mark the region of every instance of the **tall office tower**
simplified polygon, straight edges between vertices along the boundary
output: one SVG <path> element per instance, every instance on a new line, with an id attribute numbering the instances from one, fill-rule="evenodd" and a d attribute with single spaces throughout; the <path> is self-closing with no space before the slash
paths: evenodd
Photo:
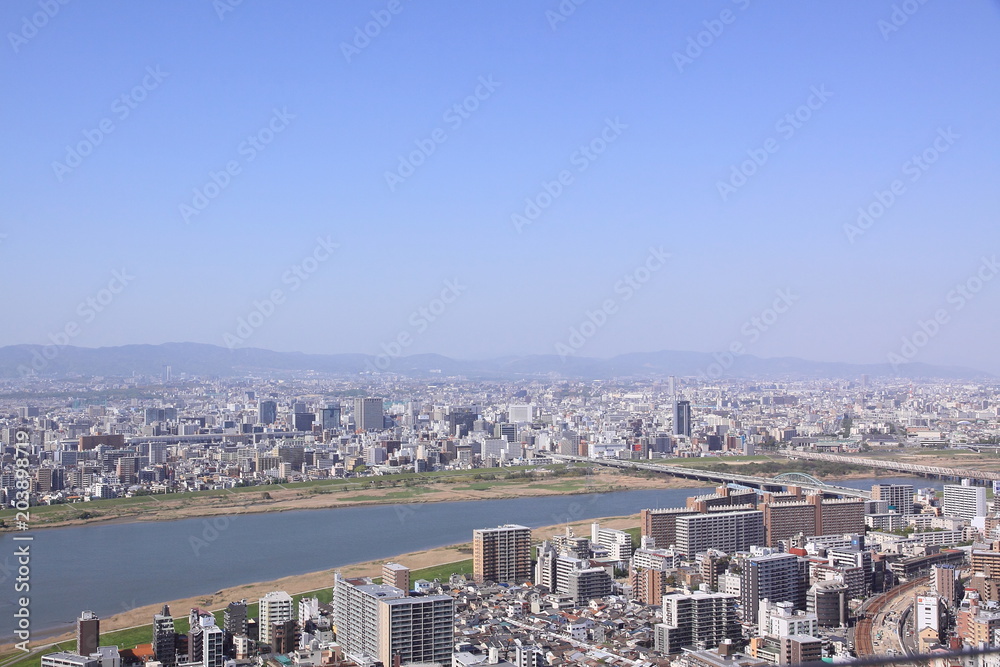
<path id="1" fill-rule="evenodd" d="M 498 583 L 521 583 L 532 580 L 531 558 L 530 553 L 531 529 L 520 525 L 507 524 L 496 528 L 474 530 L 473 537 L 474 578 L 476 582 L 491 581 Z"/>
<path id="2" fill-rule="evenodd" d="M 664 595 L 662 602 L 663 622 L 654 625 L 655 650 L 668 654 L 680 653 L 683 648 L 694 648 L 702 650 L 715 648 L 726 640 L 738 641 L 741 637 L 741 628 L 736 616 L 737 596 L 720 593 L 697 593 Z"/>
<path id="3" fill-rule="evenodd" d="M 500 438 L 505 439 L 510 443 L 517 442 L 517 425 L 514 423 L 498 423 L 495 428 L 495 435 Z"/>
<path id="4" fill-rule="evenodd" d="M 796 554 L 779 553 L 747 559 L 741 577 L 742 608 L 745 622 L 757 624 L 760 601 L 766 599 L 773 603 L 780 602 L 790 602 L 795 609 L 805 609 L 805 575 Z"/>
<path id="5" fill-rule="evenodd" d="M 380 398 L 364 398 L 358 397 L 354 399 L 354 417 L 356 429 L 363 431 L 378 430 L 382 430 L 384 423 L 384 417 L 383 400 Z"/>
<path id="6" fill-rule="evenodd" d="M 382 580 L 383 584 L 392 586 L 408 592 L 410 589 L 410 569 L 405 566 L 392 562 L 388 562 L 383 565 L 382 572 Z"/>
<path id="7" fill-rule="evenodd" d="M 337 628 L 337 638 L 347 657 L 361 663 L 375 659 L 387 666 L 414 663 L 437 663 L 451 665 L 453 652 L 455 601 L 448 595 L 431 595 L 407 598 L 405 591 L 392 586 L 368 584 L 363 580 L 345 580 L 337 572 L 333 592 L 334 623 Z"/>
<path id="8" fill-rule="evenodd" d="M 764 544 L 764 533 L 763 512 L 755 510 L 748 511 L 720 512 L 686 515 L 677 518 L 676 537 L 676 546 L 679 551 L 689 557 L 712 548 L 728 553 L 747 551 L 753 546 L 760 546 Z"/>
<path id="9" fill-rule="evenodd" d="M 88 656 L 96 652 L 99 646 L 100 638 L 100 622 L 98 616 L 93 612 L 88 610 L 81 613 L 77 620 L 76 627 L 76 634 L 77 654 L 83 656 Z"/>
<path id="10" fill-rule="evenodd" d="M 165 667 L 174 667 L 176 663 L 176 637 L 173 619 L 170 615 L 169 607 L 164 605 L 160 614 L 154 614 L 153 619 L 153 639 L 152 644 L 154 659 L 159 662 Z"/>
<path id="11" fill-rule="evenodd" d="M 878 500 L 887 501 L 889 506 L 890 511 L 895 511 L 900 514 L 909 515 L 915 513 L 914 508 L 914 490 L 913 485 L 907 484 L 898 485 L 896 484 L 879 484 L 872 486 L 871 495 L 871 500 Z"/>
<path id="12" fill-rule="evenodd" d="M 302 401 L 293 401 L 291 405 L 291 410 L 292 414 L 298 414 L 305 413 L 307 410 L 306 403 Z"/>
<path id="13" fill-rule="evenodd" d="M 267 425 L 274 424 L 277 419 L 277 402 L 272 400 L 260 400 L 258 403 L 258 414 L 257 423 L 261 425 Z"/>
<path id="14" fill-rule="evenodd" d="M 673 434 L 678 435 L 691 436 L 691 410 L 689 401 L 674 401 L 673 412 Z"/>
<path id="15" fill-rule="evenodd" d="M 686 508 L 679 508 L 643 509 L 640 514 L 641 518 L 641 537 L 646 538 L 652 538 L 656 547 L 662 549 L 668 548 L 676 544 L 676 522 L 679 517 L 695 514 L 695 510 Z"/>
<path id="16" fill-rule="evenodd" d="M 602 546 L 608 549 L 610 558 L 619 561 L 628 561 L 633 556 L 633 547 L 631 535 L 624 531 L 612 529 L 602 529 L 599 523 L 592 523 L 591 540 L 593 544 Z"/>
<path id="17" fill-rule="evenodd" d="M 163 371 L 162 378 L 164 383 L 169 383 L 172 379 L 172 367 L 169 365 L 163 365 Z"/>
<path id="18" fill-rule="evenodd" d="M 272 645 L 272 631 L 274 622 L 283 623 L 293 618 L 293 612 L 292 597 L 284 591 L 276 591 L 266 594 L 259 602 L 259 641 L 265 644 Z"/>
<path id="19" fill-rule="evenodd" d="M 341 424 L 341 409 L 340 405 L 330 405 L 320 410 L 320 424 L 324 430 L 331 430 L 340 428 Z"/>
<path id="20" fill-rule="evenodd" d="M 967 480 L 963 480 L 961 485 L 944 485 L 943 489 L 944 493 L 943 514 L 947 516 L 956 516 L 970 521 L 977 516 L 983 516 L 987 515 L 986 491 L 985 487 L 971 486 Z"/>

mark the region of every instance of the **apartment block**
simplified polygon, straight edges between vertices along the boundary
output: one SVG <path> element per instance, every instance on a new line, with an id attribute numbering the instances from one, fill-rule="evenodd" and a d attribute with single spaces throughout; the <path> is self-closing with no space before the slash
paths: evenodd
<path id="1" fill-rule="evenodd" d="M 531 541 L 531 530 L 524 526 L 508 524 L 497 528 L 473 530 L 473 541 L 474 578 L 476 582 L 491 581 L 499 583 L 521 583 L 532 580 L 530 545 Z"/>

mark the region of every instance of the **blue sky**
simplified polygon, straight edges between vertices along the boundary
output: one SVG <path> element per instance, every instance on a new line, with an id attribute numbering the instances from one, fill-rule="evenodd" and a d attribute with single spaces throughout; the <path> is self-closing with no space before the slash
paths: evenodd
<path id="1" fill-rule="evenodd" d="M 1000 292 L 990 259 L 999 250 L 1000 96 L 1000 3 L 981 0 L 794 2 L 607 3 L 598 0 L 530 3 L 181 1 L 169 3 L 5 2 L 0 9 L 4 82 L 0 266 L 8 306 L 0 344 L 48 343 L 69 327 L 71 344 L 88 346 L 189 341 L 314 352 L 378 352 L 402 335 L 401 353 L 436 352 L 462 358 L 556 352 L 574 339 L 573 353 L 592 357 L 661 349 L 719 351 L 739 342 L 753 355 L 880 363 L 912 343 L 912 360 L 1000 370 L 996 338 Z M 859 207 L 877 212 L 895 180 L 898 194 L 866 228 L 856 227 Z M 528 199 L 546 206 L 527 224 L 512 222 Z M 671 256 L 644 274 L 652 247 Z M 793 295 L 791 305 L 770 313 L 781 289 Z M 629 292 L 618 282 L 628 275 L 646 280 Z M 979 288 L 959 305 L 955 287 Z M 305 280 L 291 278 L 296 266 L 314 269 Z M 920 167 L 909 161 L 925 152 L 935 161 Z"/>

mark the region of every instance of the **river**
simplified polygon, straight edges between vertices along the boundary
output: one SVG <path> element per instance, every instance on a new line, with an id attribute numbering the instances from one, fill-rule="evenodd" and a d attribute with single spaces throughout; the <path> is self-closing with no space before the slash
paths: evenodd
<path id="1" fill-rule="evenodd" d="M 683 506 L 687 497 L 712 491 L 709 487 L 615 492 L 600 494 L 360 507 L 250 514 L 227 518 L 100 524 L 42 530 L 32 534 L 30 567 L 30 609 L 34 638 L 69 630 L 81 610 L 91 610 L 103 618 L 135 607 L 218 591 L 223 588 L 322 570 L 471 540 L 473 529 L 513 523 L 534 527 L 608 516 L 631 515 L 644 508 Z M 18 543 L 6 534 L 0 583 L 7 590 L 0 601 L 0 640 L 13 640 L 12 614 L 18 594 L 14 592 Z M 843 486 L 866 489 L 874 483 L 911 483 L 916 487 L 941 488 L 942 482 L 909 478 L 874 478 L 835 482 Z"/>

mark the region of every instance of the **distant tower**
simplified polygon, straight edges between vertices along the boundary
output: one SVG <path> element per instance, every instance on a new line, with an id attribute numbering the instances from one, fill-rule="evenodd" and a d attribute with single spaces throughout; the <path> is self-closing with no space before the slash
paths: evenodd
<path id="1" fill-rule="evenodd" d="M 96 652 L 99 646 L 100 634 L 100 624 L 98 616 L 93 611 L 83 611 L 77 621 L 76 633 L 77 649 L 77 655 L 86 656 Z"/>
<path id="2" fill-rule="evenodd" d="M 277 418 L 277 405 L 276 401 L 270 400 L 260 400 L 258 403 L 258 418 L 257 423 L 263 425 L 274 424 Z"/>
<path id="3" fill-rule="evenodd" d="M 685 400 L 674 402 L 673 419 L 673 434 L 678 435 L 691 436 L 691 415 L 690 402 Z"/>
<path id="4" fill-rule="evenodd" d="M 172 367 L 169 365 L 163 365 L 163 383 L 169 383 L 172 378 Z"/>
<path id="5" fill-rule="evenodd" d="M 381 430 L 384 424 L 383 411 L 383 400 L 380 398 L 364 398 L 358 397 L 354 399 L 354 416 L 356 428 L 362 431 Z"/>

